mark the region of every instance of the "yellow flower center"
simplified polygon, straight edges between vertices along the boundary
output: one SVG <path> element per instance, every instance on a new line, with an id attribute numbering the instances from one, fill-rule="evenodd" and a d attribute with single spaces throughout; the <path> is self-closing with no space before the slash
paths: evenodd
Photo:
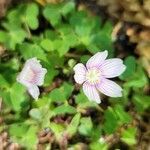
<path id="1" fill-rule="evenodd" d="M 94 69 L 87 70 L 89 71 L 86 73 L 86 77 L 87 81 L 91 84 L 94 84 L 100 82 L 100 71 L 99 70 L 94 68 Z"/>

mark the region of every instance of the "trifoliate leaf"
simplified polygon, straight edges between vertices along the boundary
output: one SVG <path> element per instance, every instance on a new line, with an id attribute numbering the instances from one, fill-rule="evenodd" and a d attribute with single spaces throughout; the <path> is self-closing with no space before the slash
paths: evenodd
<path id="1" fill-rule="evenodd" d="M 41 47 L 36 44 L 22 43 L 24 44 L 19 45 L 19 48 L 20 52 L 25 60 L 26 60 L 33 57 L 38 57 L 36 58 L 40 59 L 44 61 L 47 61 L 47 57 L 45 53 L 44 52 L 44 51 Z"/>
<path id="2" fill-rule="evenodd" d="M 47 5 L 44 9 L 43 14 L 46 19 L 54 26 L 58 25 L 61 21 L 61 17 L 60 10 L 61 9 L 60 5 L 56 5 L 58 4 L 54 5 Z"/>

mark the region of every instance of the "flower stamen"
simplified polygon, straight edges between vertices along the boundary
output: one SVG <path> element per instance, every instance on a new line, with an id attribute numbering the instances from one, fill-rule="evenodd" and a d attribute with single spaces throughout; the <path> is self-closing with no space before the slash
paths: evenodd
<path id="1" fill-rule="evenodd" d="M 95 68 L 91 68 L 93 69 L 88 70 L 86 74 L 86 80 L 91 84 L 95 84 L 99 82 L 100 82 L 100 77 L 101 75 L 99 70 Z"/>

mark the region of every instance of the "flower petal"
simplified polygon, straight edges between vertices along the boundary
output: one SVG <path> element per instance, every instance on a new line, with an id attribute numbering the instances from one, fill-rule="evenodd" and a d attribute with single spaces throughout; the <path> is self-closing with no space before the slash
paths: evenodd
<path id="1" fill-rule="evenodd" d="M 44 82 L 44 77 L 47 72 L 47 69 L 41 67 L 43 66 L 39 63 L 41 62 L 36 59 L 38 58 L 32 58 L 27 61 L 27 65 L 29 65 L 34 72 L 35 76 L 34 80 L 34 84 L 39 85 L 37 86 L 41 86 Z"/>
<path id="2" fill-rule="evenodd" d="M 104 78 L 103 78 L 100 84 L 97 85 L 97 89 L 102 93 L 108 96 L 113 97 L 121 97 L 122 95 L 122 89 L 119 85 L 112 81 L 108 79 Z"/>
<path id="3" fill-rule="evenodd" d="M 82 84 L 85 80 L 86 70 L 85 66 L 81 63 L 77 63 L 79 64 L 75 65 L 73 69 L 74 69 L 75 73 L 74 77 L 75 81 L 79 84 Z"/>
<path id="4" fill-rule="evenodd" d="M 83 91 L 90 101 L 94 101 L 99 104 L 100 103 L 101 103 L 100 97 L 98 92 L 96 88 L 94 88 L 96 87 L 89 84 L 86 82 L 83 84 Z"/>
<path id="5" fill-rule="evenodd" d="M 21 72 L 17 77 L 17 81 L 24 85 L 24 86 L 29 87 L 33 84 L 41 86 L 42 85 L 44 81 L 44 77 L 47 72 L 47 69 L 43 68 L 42 67 L 42 66 L 39 61 L 35 58 L 30 58 L 32 59 L 28 59 L 25 64 Z"/>
<path id="6" fill-rule="evenodd" d="M 104 61 L 108 55 L 108 51 L 106 49 L 105 51 L 96 53 L 96 54 L 89 59 L 86 64 L 86 67 L 89 69 L 93 67 L 99 67 Z"/>
<path id="7" fill-rule="evenodd" d="M 27 87 L 31 86 L 32 85 L 29 81 L 31 80 L 31 76 L 29 76 L 29 72 L 31 72 L 31 70 L 30 66 L 28 66 L 25 62 L 24 68 L 23 69 L 17 77 L 17 81 Z"/>
<path id="8" fill-rule="evenodd" d="M 47 72 L 47 69 L 43 68 L 40 68 L 42 69 L 38 72 L 37 70 L 35 80 L 35 84 L 39 86 L 43 85 L 44 81 L 44 77 Z"/>
<path id="9" fill-rule="evenodd" d="M 34 85 L 33 85 L 29 87 L 28 90 L 29 94 L 36 100 L 38 99 L 40 93 L 39 90 L 38 86 Z"/>
<path id="10" fill-rule="evenodd" d="M 40 71 L 42 68 L 42 64 L 41 66 L 39 59 L 38 61 L 36 57 L 33 58 L 31 58 L 26 61 L 25 65 L 26 65 L 30 66 L 33 70 Z"/>
<path id="11" fill-rule="evenodd" d="M 112 59 L 108 59 L 104 61 L 104 62 L 100 67 L 101 72 L 104 77 L 107 78 L 111 78 L 116 77 L 120 75 L 125 71 L 126 67 L 123 63 L 124 62 L 120 59 L 118 58 L 114 58 Z"/>

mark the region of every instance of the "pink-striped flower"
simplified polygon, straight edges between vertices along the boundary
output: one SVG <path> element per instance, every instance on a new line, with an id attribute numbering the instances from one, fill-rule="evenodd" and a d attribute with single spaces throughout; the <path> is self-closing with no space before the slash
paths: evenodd
<path id="1" fill-rule="evenodd" d="M 41 86 L 44 82 L 44 77 L 47 72 L 47 70 L 41 66 L 40 62 L 35 58 L 30 58 L 32 59 L 28 59 L 25 64 L 24 67 L 20 73 L 17 77 L 17 81 L 25 86 L 32 97 L 37 100 L 39 96 L 40 93 L 39 90 L 38 86 Z"/>
<path id="2" fill-rule="evenodd" d="M 121 59 L 117 58 L 110 59 L 106 59 L 107 55 L 108 57 L 108 52 L 106 49 L 105 51 L 96 53 L 96 54 L 87 61 L 86 65 L 85 67 L 82 63 L 78 63 L 74 68 L 75 73 L 74 77 L 75 81 L 79 84 L 83 84 L 83 91 L 90 101 L 94 101 L 98 103 L 102 102 L 101 101 L 99 93 L 100 92 L 108 96 L 113 97 L 121 97 L 122 95 L 122 89 L 118 84 L 108 79 L 111 78 L 116 77 L 120 75 L 125 71 L 126 67 Z"/>

